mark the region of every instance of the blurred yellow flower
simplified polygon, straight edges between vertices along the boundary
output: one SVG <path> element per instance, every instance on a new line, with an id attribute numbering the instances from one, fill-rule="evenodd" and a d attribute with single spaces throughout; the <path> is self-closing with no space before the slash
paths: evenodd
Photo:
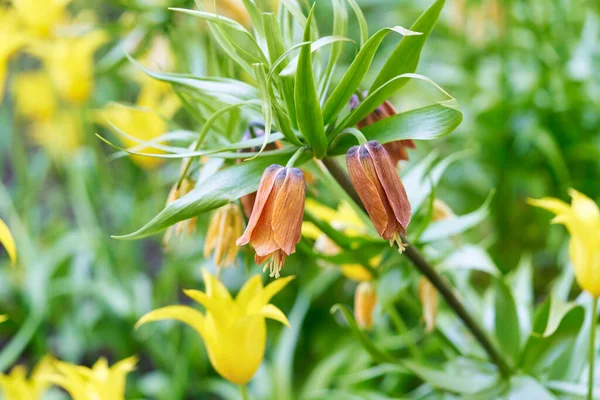
<path id="1" fill-rule="evenodd" d="M 4 400 L 39 400 L 50 384 L 43 379 L 43 375 L 52 370 L 50 358 L 45 356 L 33 370 L 28 380 L 25 367 L 21 365 L 14 367 L 9 374 L 5 375 L 0 374 L 0 387 Z"/>
<path id="2" fill-rule="evenodd" d="M 42 59 L 57 91 L 62 98 L 73 103 L 82 103 L 88 100 L 92 92 L 94 84 L 94 52 L 108 40 L 107 34 L 99 30 L 93 30 L 83 35 L 76 37 L 64 37 L 58 38 L 50 43 L 40 44 L 33 47 L 32 52 Z"/>
<path id="3" fill-rule="evenodd" d="M 377 296 L 375 286 L 370 282 L 361 282 L 357 287 L 355 291 L 354 304 L 354 314 L 357 325 L 362 329 L 371 330 L 373 326 L 373 315 L 377 302 Z"/>
<path id="4" fill-rule="evenodd" d="M 46 381 L 61 387 L 69 393 L 73 400 L 125 400 L 126 375 L 134 370 L 137 363 L 137 357 L 133 356 L 118 362 L 111 367 L 108 366 L 108 362 L 105 358 L 101 358 L 90 368 L 71 364 L 56 360 L 52 364 L 55 369 L 55 372 L 44 374 L 40 376 Z"/>
<path id="5" fill-rule="evenodd" d="M 22 72 L 14 78 L 13 89 L 15 96 L 15 110 L 17 114 L 23 117 L 34 120 L 47 120 L 51 118 L 55 115 L 57 108 L 57 101 L 52 83 L 47 73 L 40 71 L 34 72 Z"/>
<path id="6" fill-rule="evenodd" d="M 10 58 L 14 54 L 28 43 L 26 36 L 22 34 L 18 25 L 16 14 L 13 10 L 0 6 L 0 105 L 4 94 L 4 86 L 6 78 L 7 69 L 7 65 Z"/>
<path id="7" fill-rule="evenodd" d="M 30 127 L 30 131 L 33 141 L 40 146 L 55 160 L 64 160 L 69 157 L 82 145 L 83 127 L 80 113 L 75 110 L 70 110 L 61 110 L 52 118 L 48 120 L 32 121 Z"/>
<path id="8" fill-rule="evenodd" d="M 580 287 L 596 297 L 600 297 L 600 211 L 596 203 L 588 197 L 572 188 L 569 193 L 572 198 L 571 205 L 555 198 L 529 199 L 529 203 L 537 207 L 543 208 L 552 212 L 557 215 L 551 222 L 565 225 L 571 236 L 569 247 L 570 259 L 575 271 L 575 275 Z"/>
<path id="9" fill-rule="evenodd" d="M 237 246 L 236 241 L 244 232 L 244 226 L 242 212 L 238 204 L 234 203 L 230 203 L 216 210 L 211 218 L 204 245 L 204 257 L 209 258 L 212 254 L 215 263 L 219 270 L 223 267 L 227 268 L 232 265 L 238 266 L 236 258 L 240 248 Z"/>
<path id="10" fill-rule="evenodd" d="M 212 365 L 221 376 L 235 384 L 244 384 L 251 380 L 258 369 L 264 356 L 266 341 L 266 317 L 289 326 L 288 320 L 281 310 L 269 303 L 272 297 L 284 288 L 294 277 L 279 278 L 263 288 L 261 275 L 257 275 L 248 280 L 234 300 L 223 284 L 208 272 L 203 271 L 206 293 L 195 290 L 184 290 L 185 294 L 205 307 L 205 315 L 193 308 L 185 306 L 169 306 L 152 311 L 142 317 L 136 324 L 136 328 L 148 322 L 169 319 L 185 323 L 194 329 L 203 339 Z"/>
<path id="11" fill-rule="evenodd" d="M 16 264 L 17 258 L 17 251 L 15 242 L 10 230 L 4 221 L 0 218 L 0 244 L 2 244 L 6 250 L 11 261 L 13 265 Z"/>
<path id="12" fill-rule="evenodd" d="M 337 210 L 328 207 L 314 200 L 309 198 L 306 202 L 305 208 L 320 220 L 339 230 L 349 237 L 360 237 L 367 236 L 367 228 L 366 226 L 348 203 L 344 201 L 340 202 Z M 341 250 L 336 244 L 313 224 L 309 222 L 303 222 L 302 229 L 303 236 L 315 240 L 315 251 L 328 256 L 333 256 L 339 254 Z M 352 280 L 360 282 L 364 281 L 368 281 L 373 278 L 372 274 L 360 264 L 345 264 L 341 266 L 341 271 L 343 275 Z M 381 255 L 370 260 L 370 265 L 376 267 L 381 259 Z"/>
<path id="13" fill-rule="evenodd" d="M 63 21 L 66 15 L 66 8 L 70 0 L 12 0 L 12 4 L 20 19 L 29 31 L 33 34 L 40 37 L 47 37 L 51 35 L 55 26 Z"/>
<path id="14" fill-rule="evenodd" d="M 179 100 L 168 84 L 147 78 L 143 84 L 136 103 L 137 108 L 114 103 L 109 104 L 98 112 L 98 121 L 110 129 L 114 129 L 111 124 L 128 135 L 147 142 L 152 140 L 168 132 L 168 126 L 165 120 L 173 117 L 180 105 Z M 126 147 L 136 149 L 136 151 L 151 154 L 162 154 L 161 150 L 153 148 L 148 148 L 131 139 L 121 135 L 120 138 Z M 161 164 L 163 159 L 154 157 L 137 156 L 133 155 L 132 160 L 142 167 L 152 168 Z"/>
<path id="15" fill-rule="evenodd" d="M 6 322 L 8 319 L 8 315 L 3 314 L 1 315 L 0 316 L 0 323 Z"/>

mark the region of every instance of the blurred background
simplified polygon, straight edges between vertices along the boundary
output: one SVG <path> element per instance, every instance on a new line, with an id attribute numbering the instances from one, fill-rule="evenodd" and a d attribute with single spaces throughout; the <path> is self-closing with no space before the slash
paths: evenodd
<path id="1" fill-rule="evenodd" d="M 152 158 L 126 157 L 97 138 L 96 133 L 115 139 L 107 119 L 129 134 L 147 140 L 177 128 L 197 129 L 198 123 L 167 84 L 152 81 L 127 61 L 125 52 L 152 69 L 211 76 L 228 74 L 228 61 L 209 36 L 205 24 L 168 11 L 166 7 L 194 8 L 190 1 L 83 0 L 31 2 L 19 7 L 0 1 L 0 73 L 6 64 L 4 94 L 0 109 L 0 215 L 13 230 L 19 247 L 20 267 L 11 269 L 5 256 L 0 260 L 0 313 L 10 314 L 10 320 L 0 326 L 0 372 L 20 362 L 32 366 L 48 352 L 68 361 L 90 365 L 101 355 L 115 361 L 136 353 L 141 357 L 138 368 L 129 378 L 127 398 L 183 399 L 234 398 L 236 390 L 217 378 L 195 333 L 174 325 L 163 329 L 131 330 L 140 315 L 153 308 L 183 301 L 180 289 L 201 287 L 201 268 L 215 268 L 201 253 L 209 216 L 199 217 L 197 233 L 169 241 L 167 252 L 160 235 L 132 242 L 115 240 L 109 236 L 133 232 L 161 210 L 181 165 Z M 477 210 L 494 189 L 488 219 L 464 235 L 465 240 L 481 245 L 504 273 L 515 269 L 524 255 L 534 256 L 536 294 L 543 294 L 562 269 L 565 260 L 564 231 L 549 227 L 548 214 L 525 204 L 526 197 L 550 196 L 567 199 L 567 189 L 573 187 L 600 200 L 600 2 L 588 0 L 448 0 L 441 18 L 426 44 L 418 72 L 434 80 L 457 99 L 466 118 L 456 132 L 440 140 L 417 145 L 406 168 L 434 153 L 441 158 L 457 155 L 437 184 L 435 193 L 459 215 Z M 343 362 L 359 348 L 347 330 L 341 330 L 328 312 L 333 303 L 352 303 L 355 283 L 321 271 L 309 254 L 301 252 L 287 263 L 286 272 L 300 278 L 276 299 L 294 326 L 290 331 L 269 323 L 268 362 L 253 382 L 256 392 L 279 399 L 291 398 L 290 394 L 326 387 L 340 376 L 340 369 L 358 368 L 367 361 L 356 355 L 349 366 Z M 409 27 L 430 4 L 422 0 L 360 0 L 372 33 L 383 27 L 397 25 Z M 442 98 L 423 83 L 411 82 L 391 101 L 400 111 Z M 238 268 L 224 271 L 223 280 L 234 290 L 246 280 L 246 272 L 251 254 L 242 253 Z M 219 11 L 248 25 L 249 19 L 238 1 L 217 1 Z M 319 1 L 316 14 L 321 32 L 331 32 L 332 11 L 329 1 Z M 380 49 L 379 56 L 390 53 L 398 41 L 390 36 Z M 359 29 L 351 14 L 349 36 L 357 40 Z M 406 321 L 418 324 L 419 314 L 406 311 Z M 354 54 L 348 46 L 343 58 L 349 65 Z M 369 77 L 373 80 L 382 63 L 375 62 Z M 396 380 L 382 386 L 412 385 Z"/>

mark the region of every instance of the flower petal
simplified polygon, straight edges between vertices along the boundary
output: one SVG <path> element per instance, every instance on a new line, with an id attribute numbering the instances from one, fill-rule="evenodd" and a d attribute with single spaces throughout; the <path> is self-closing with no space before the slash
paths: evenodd
<path id="1" fill-rule="evenodd" d="M 225 286 L 216 278 L 206 270 L 203 270 L 202 273 L 205 284 L 206 290 L 206 295 L 215 299 L 220 302 L 223 302 L 225 306 L 230 305 L 234 302 L 229 292 Z"/>
<path id="2" fill-rule="evenodd" d="M 557 215 L 569 213 L 571 212 L 571 207 L 565 202 L 559 199 L 546 197 L 541 199 L 527 199 L 528 203 L 533 206 L 545 209 Z"/>
<path id="3" fill-rule="evenodd" d="M 573 189 L 569 189 L 569 193 L 572 198 L 572 209 L 578 217 L 587 223 L 593 224 L 594 223 L 599 223 L 600 219 L 600 211 L 598 207 L 594 201 L 587 196 Z"/>
<path id="4" fill-rule="evenodd" d="M 278 308 L 272 304 L 268 304 L 261 309 L 258 315 L 281 322 L 283 324 L 288 327 L 290 327 L 289 321 L 283 312 Z"/>
<path id="5" fill-rule="evenodd" d="M 13 237 L 8 227 L 1 218 L 0 221 L 0 243 L 4 246 L 13 265 L 16 264 L 17 258 L 17 254 L 16 245 Z"/>
<path id="6" fill-rule="evenodd" d="M 255 275 L 246 282 L 241 289 L 236 297 L 235 301 L 240 309 L 243 310 L 247 308 L 252 299 L 260 295 L 263 290 L 262 275 Z"/>
<path id="7" fill-rule="evenodd" d="M 295 279 L 295 276 L 287 276 L 289 277 L 284 277 L 273 281 L 266 286 L 263 291 L 261 296 L 261 300 L 264 304 L 268 304 L 272 298 L 284 288 L 290 282 Z"/>
<path id="8" fill-rule="evenodd" d="M 285 180 L 275 199 L 272 222 L 272 226 L 274 233 L 274 239 L 282 250 L 288 255 L 293 254 L 296 249 L 296 245 L 300 240 L 302 223 L 304 212 L 306 185 L 303 172 L 298 168 L 288 168 Z"/>
<path id="9" fill-rule="evenodd" d="M 204 323 L 204 315 L 199 311 L 190 307 L 184 306 L 168 306 L 154 310 L 142 316 L 136 324 L 134 329 L 137 329 L 141 326 L 149 322 L 164 320 L 176 320 L 185 323 L 194 329 L 203 337 L 205 336 Z"/>

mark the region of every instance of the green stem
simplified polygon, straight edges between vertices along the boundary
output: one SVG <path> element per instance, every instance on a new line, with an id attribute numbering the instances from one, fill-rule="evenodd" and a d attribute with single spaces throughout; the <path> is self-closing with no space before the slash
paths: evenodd
<path id="1" fill-rule="evenodd" d="M 245 384 L 240 384 L 239 386 L 242 400 L 249 400 L 248 390 L 247 389 L 247 385 Z"/>
<path id="2" fill-rule="evenodd" d="M 289 160 L 287 164 L 286 165 L 287 168 L 293 168 L 296 162 L 304 152 L 308 150 L 308 147 L 304 146 L 300 148 L 299 148 Z"/>
<path id="3" fill-rule="evenodd" d="M 588 393 L 587 400 L 593 400 L 594 384 L 595 368 L 595 340 L 597 324 L 597 316 L 598 298 L 594 296 L 592 306 L 592 317 L 590 329 L 590 333 L 589 360 L 589 366 Z"/>
<path id="4" fill-rule="evenodd" d="M 334 137 L 330 142 L 329 147 L 330 149 L 334 149 L 342 138 L 345 136 L 350 135 L 354 136 L 357 140 L 359 145 L 363 145 L 369 141 L 367 139 L 361 131 L 355 128 L 347 128 Z"/>
<path id="5" fill-rule="evenodd" d="M 404 253 L 421 273 L 427 277 L 445 299 L 447 303 L 454 311 L 488 354 L 490 358 L 497 366 L 502 376 L 506 377 L 511 375 L 511 369 L 501 353 L 497 349 L 478 322 L 471 316 L 462 303 L 455 294 L 453 289 L 447 280 L 443 278 L 415 247 L 409 244 L 405 237 L 401 237 L 403 243 L 408 244 Z M 327 158 L 323 160 L 324 165 L 328 168 L 331 174 L 354 201 L 366 212 L 366 208 L 364 206 L 346 173 L 336 160 L 331 158 Z"/>
<path id="6" fill-rule="evenodd" d="M 410 333 L 406 324 L 392 303 L 386 307 L 386 308 L 392 322 L 397 332 L 402 336 L 406 338 L 407 342 L 407 346 L 410 352 L 415 359 L 419 360 L 422 358 L 419 350 L 416 345 L 409 336 L 409 332 Z"/>

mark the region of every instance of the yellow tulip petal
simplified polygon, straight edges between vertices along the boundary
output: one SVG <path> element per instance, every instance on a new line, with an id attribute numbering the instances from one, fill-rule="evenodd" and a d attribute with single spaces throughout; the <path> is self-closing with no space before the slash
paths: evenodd
<path id="1" fill-rule="evenodd" d="M 261 297 L 263 304 L 267 304 L 272 298 L 274 296 L 279 292 L 290 282 L 295 279 L 295 276 L 286 277 L 277 279 L 270 283 L 265 287 Z"/>
<path id="2" fill-rule="evenodd" d="M 176 320 L 185 323 L 194 329 L 204 338 L 204 323 L 205 317 L 201 312 L 190 307 L 184 306 L 168 306 L 150 312 L 141 317 L 135 326 L 136 329 L 147 323 L 162 320 Z"/>
<path id="3" fill-rule="evenodd" d="M 263 289 L 262 276 L 260 275 L 256 275 L 246 282 L 239 292 L 236 298 L 236 303 L 239 307 L 243 309 L 247 308 L 250 301 L 260 295 Z"/>
<path id="4" fill-rule="evenodd" d="M 17 254 L 16 245 L 13 237 L 8 227 L 1 218 L 0 221 L 0 244 L 2 244 L 6 250 L 11 261 L 14 266 L 17 260 Z"/>
<path id="5" fill-rule="evenodd" d="M 290 327 L 289 321 L 283 312 L 278 308 L 272 304 L 268 304 L 261 309 L 258 315 L 281 322 L 283 324 L 288 327 Z"/>
<path id="6" fill-rule="evenodd" d="M 206 309 L 208 311 L 219 314 L 220 313 L 226 313 L 227 309 L 223 304 L 219 302 L 215 299 L 209 296 L 203 292 L 196 290 L 184 290 L 184 294 L 204 306 Z"/>
<path id="7" fill-rule="evenodd" d="M 527 202 L 531 205 L 536 207 L 543 208 L 554 213 L 558 215 L 572 212 L 571 211 L 571 207 L 565 202 L 561 200 L 554 198 L 544 198 L 540 199 L 528 199 Z"/>
<path id="8" fill-rule="evenodd" d="M 304 237 L 315 240 L 319 237 L 321 236 L 322 232 L 311 222 L 304 221 L 302 224 L 301 232 Z"/>
<path id="9" fill-rule="evenodd" d="M 368 281 L 372 280 L 373 276 L 366 268 L 359 264 L 347 264 L 341 266 L 341 271 L 343 275 L 349 279 L 359 282 Z"/>
<path id="10" fill-rule="evenodd" d="M 111 370 L 115 372 L 124 373 L 128 373 L 134 370 L 135 370 L 136 366 L 138 362 L 138 357 L 134 355 L 134 356 L 129 357 L 118 362 L 111 367 Z"/>
<path id="11" fill-rule="evenodd" d="M 206 270 L 203 270 L 202 273 L 206 288 L 206 294 L 210 297 L 214 297 L 218 301 L 222 301 L 225 305 L 229 305 L 233 303 L 233 300 L 228 290 L 222 283 Z"/>
<path id="12" fill-rule="evenodd" d="M 587 223 L 595 222 L 600 220 L 600 211 L 598 207 L 594 201 L 584 194 L 579 192 L 574 189 L 570 189 L 569 193 L 572 198 L 572 208 L 576 215 L 580 218 Z"/>

